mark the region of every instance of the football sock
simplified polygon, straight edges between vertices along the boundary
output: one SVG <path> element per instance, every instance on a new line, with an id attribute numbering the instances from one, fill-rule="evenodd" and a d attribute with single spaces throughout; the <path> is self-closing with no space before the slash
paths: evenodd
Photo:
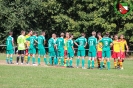
<path id="1" fill-rule="evenodd" d="M 84 67 L 85 60 L 83 58 L 82 61 L 82 67 Z"/>
<path id="2" fill-rule="evenodd" d="M 47 60 L 48 59 L 44 58 L 44 61 L 47 66 Z"/>
<path id="3" fill-rule="evenodd" d="M 56 58 L 56 66 L 58 63 L 58 58 Z"/>
<path id="4" fill-rule="evenodd" d="M 115 68 L 117 66 L 117 62 L 115 60 L 114 64 Z"/>
<path id="5" fill-rule="evenodd" d="M 52 65 L 52 57 L 50 57 L 50 65 Z"/>
<path id="6" fill-rule="evenodd" d="M 108 61 L 107 63 L 108 71 L 110 68 L 110 61 Z"/>
<path id="7" fill-rule="evenodd" d="M 56 66 L 56 59 L 58 58 L 54 57 L 54 63 Z"/>
<path id="8" fill-rule="evenodd" d="M 72 60 L 70 60 L 70 66 L 72 66 Z"/>
<path id="9" fill-rule="evenodd" d="M 17 64 L 19 62 L 19 58 L 21 57 L 17 56 Z"/>
<path id="10" fill-rule="evenodd" d="M 100 63 L 100 67 L 102 70 L 103 66 L 103 61 L 101 61 Z"/>
<path id="11" fill-rule="evenodd" d="M 100 60 L 99 59 L 97 60 L 98 66 L 99 68 L 100 66 Z"/>
<path id="12" fill-rule="evenodd" d="M 8 58 L 6 58 L 6 63 L 10 63 L 8 61 Z"/>
<path id="13" fill-rule="evenodd" d="M 120 60 L 118 60 L 117 65 L 118 66 L 120 66 Z"/>
<path id="14" fill-rule="evenodd" d="M 94 68 L 94 60 L 92 60 L 92 68 Z"/>
<path id="15" fill-rule="evenodd" d="M 89 59 L 88 61 L 88 68 L 90 68 L 90 65 L 91 61 Z"/>
<path id="16" fill-rule="evenodd" d="M 64 62 L 64 58 L 61 58 L 61 64 L 63 67 Z"/>
<path id="17" fill-rule="evenodd" d="M 21 63 L 23 63 L 24 59 L 23 55 L 22 57 L 21 55 Z"/>
<path id="18" fill-rule="evenodd" d="M 12 63 L 12 57 L 10 57 L 10 63 Z"/>
<path id="19" fill-rule="evenodd" d="M 27 64 L 28 62 L 29 64 L 30 58 L 30 56 L 28 56 Z"/>
<path id="20" fill-rule="evenodd" d="M 77 68 L 79 65 L 80 60 L 78 58 L 77 60 Z"/>
<path id="21" fill-rule="evenodd" d="M 123 64 L 121 60 L 120 62 L 120 68 L 124 67 L 123 66 Z"/>
<path id="22" fill-rule="evenodd" d="M 68 60 L 66 60 L 66 64 L 68 67 Z"/>
<path id="23" fill-rule="evenodd" d="M 35 60 L 34 62 L 35 58 L 33 56 L 32 59 L 32 64 L 35 64 Z"/>
<path id="24" fill-rule="evenodd" d="M 38 58 L 38 63 L 40 66 L 40 58 Z"/>
<path id="25" fill-rule="evenodd" d="M 104 60 L 104 64 L 105 66 L 107 61 L 105 60 Z"/>

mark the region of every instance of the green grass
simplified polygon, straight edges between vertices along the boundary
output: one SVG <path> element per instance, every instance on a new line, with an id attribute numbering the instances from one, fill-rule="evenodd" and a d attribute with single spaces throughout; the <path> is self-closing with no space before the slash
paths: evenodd
<path id="1" fill-rule="evenodd" d="M 111 70 L 105 70 L 107 69 L 100 70 L 96 68 L 93 70 L 87 70 L 89 69 L 84 70 L 80 68 L 79 69 L 75 68 L 72 69 L 68 68 L 56 68 L 52 67 L 34 66 L 24 66 L 6 65 L 0 65 L 0 88 L 133 88 L 133 60 L 131 59 L 127 59 L 124 63 L 124 70 L 121 70 L 113 69 L 113 62 L 111 59 Z M 0 58 L 1 56 L 0 60 L 5 60 L 5 55 L 1 53 Z"/>

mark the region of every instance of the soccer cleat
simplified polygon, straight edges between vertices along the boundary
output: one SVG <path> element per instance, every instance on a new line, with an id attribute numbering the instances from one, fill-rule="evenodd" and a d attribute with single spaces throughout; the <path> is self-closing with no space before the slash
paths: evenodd
<path id="1" fill-rule="evenodd" d="M 120 69 L 123 70 L 125 68 L 121 67 Z"/>
<path id="2" fill-rule="evenodd" d="M 75 68 L 72 66 L 70 66 L 70 68 Z"/>
<path id="3" fill-rule="evenodd" d="M 20 64 L 23 65 L 23 63 Z"/>
<path id="4" fill-rule="evenodd" d="M 84 67 L 82 67 L 82 69 L 87 69 Z"/>
<path id="5" fill-rule="evenodd" d="M 10 62 L 10 64 L 15 64 L 12 62 Z"/>
<path id="6" fill-rule="evenodd" d="M 33 66 L 37 66 L 37 64 L 32 64 Z"/>
<path id="7" fill-rule="evenodd" d="M 77 68 L 79 68 L 78 65 Z"/>
<path id="8" fill-rule="evenodd" d="M 17 65 L 19 64 L 17 63 L 16 63 Z"/>

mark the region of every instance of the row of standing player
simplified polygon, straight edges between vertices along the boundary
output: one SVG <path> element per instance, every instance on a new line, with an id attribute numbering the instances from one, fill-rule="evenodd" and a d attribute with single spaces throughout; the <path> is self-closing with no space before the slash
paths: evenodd
<path id="1" fill-rule="evenodd" d="M 76 61 L 77 69 L 79 66 L 79 58 L 82 57 L 82 68 L 85 69 L 84 65 L 85 61 L 84 60 L 85 52 L 85 48 L 87 44 L 87 40 L 84 33 L 81 34 L 81 37 L 80 37 L 73 42 L 73 35 L 66 33 L 66 39 L 64 39 L 64 33 L 61 33 L 61 37 L 55 40 L 56 36 L 55 34 L 52 34 L 52 38 L 50 38 L 48 42 L 49 54 L 50 57 L 49 58 L 50 65 L 52 65 L 52 62 L 53 60 L 55 65 L 58 64 L 58 59 L 62 60 L 61 61 L 61 66 L 65 65 L 64 64 L 64 52 L 65 52 L 65 57 L 67 53 L 67 55 L 68 59 L 66 59 L 66 65 L 70 67 L 72 67 L 72 59 L 74 55 L 75 51 L 74 50 L 74 46 L 73 48 L 74 43 L 78 46 L 78 50 L 77 55 L 78 57 Z M 94 60 L 96 56 L 98 57 L 98 61 L 100 62 L 99 66 L 102 70 L 103 64 L 103 59 L 106 58 L 107 60 L 107 66 L 109 70 L 110 68 L 110 63 L 109 58 L 111 57 L 110 44 L 112 47 L 112 41 L 114 46 L 116 45 L 117 46 L 118 44 L 113 42 L 112 39 L 108 37 L 109 35 L 107 32 L 104 38 L 102 38 L 100 33 L 98 33 L 98 35 L 99 41 L 97 42 L 97 39 L 95 38 L 96 34 L 96 32 L 92 32 L 92 36 L 88 38 L 89 49 L 88 56 L 89 56 L 88 63 L 88 68 L 94 68 Z M 21 64 L 23 64 L 24 54 L 25 50 L 25 46 L 26 40 L 29 41 L 30 41 L 30 43 L 28 47 L 29 53 L 28 57 L 27 64 L 29 63 L 31 54 L 32 54 L 32 60 L 33 66 L 35 63 L 35 59 L 36 49 L 34 43 L 37 43 L 38 47 L 38 64 L 40 64 L 40 56 L 42 55 L 44 56 L 44 60 L 45 64 L 48 64 L 47 61 L 45 54 L 46 54 L 44 45 L 45 41 L 45 32 L 42 32 L 42 35 L 38 36 L 38 38 L 36 37 L 36 33 L 35 31 L 32 36 L 32 31 L 31 33 L 30 31 L 31 36 L 30 37 L 25 39 L 24 34 L 25 36 L 25 31 L 22 31 L 20 36 L 19 36 L 17 40 L 18 46 L 18 50 L 17 63 L 17 65 L 21 54 Z M 120 63 L 121 63 L 120 53 L 116 52 L 113 52 L 113 55 L 116 60 L 117 57 Z M 7 46 L 7 64 L 8 62 L 8 55 L 10 54 L 9 51 L 10 51 Z M 58 57 L 56 59 L 56 54 L 55 50 L 57 50 Z M 10 35 L 7 39 L 7 41 L 8 41 L 12 33 L 10 31 Z M 12 64 L 12 60 L 10 57 L 10 61 Z M 66 47 L 65 51 L 64 50 L 64 46 L 66 46 L 65 49 Z M 92 67 L 90 67 L 91 65 L 92 63 Z M 97 46 L 97 43 L 99 44 Z M 12 58 L 12 53 L 11 56 Z M 13 39 L 12 37 L 11 39 Z M 114 63 L 116 63 L 115 61 Z M 127 44 L 126 45 L 127 47 Z M 128 47 L 127 48 L 128 50 Z M 67 52 L 66 51 L 67 49 Z M 116 64 L 115 65 L 116 67 Z"/>

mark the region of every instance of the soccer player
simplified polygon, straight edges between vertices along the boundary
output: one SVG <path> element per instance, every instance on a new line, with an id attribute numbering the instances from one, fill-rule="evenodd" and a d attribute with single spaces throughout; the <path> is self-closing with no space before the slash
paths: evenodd
<path id="1" fill-rule="evenodd" d="M 21 34 L 22 35 L 18 36 L 17 41 L 18 46 L 18 50 L 17 63 L 18 64 L 20 56 L 21 56 L 21 64 L 23 64 L 24 57 L 25 51 L 26 40 L 24 34 L 25 36 L 25 30 L 24 32 L 22 29 Z"/>
<path id="2" fill-rule="evenodd" d="M 49 55 L 49 59 L 50 65 L 53 65 L 52 61 L 54 60 L 55 56 L 55 45 L 56 47 L 54 39 L 56 36 L 57 35 L 53 33 L 52 36 L 53 37 L 49 39 L 48 42 Z"/>
<path id="3" fill-rule="evenodd" d="M 38 45 L 38 65 L 40 65 L 40 61 L 41 63 L 40 58 L 42 55 L 44 57 L 44 61 L 45 65 L 47 65 L 47 61 L 46 56 L 45 45 L 44 47 L 45 43 L 45 40 L 46 42 L 45 37 L 45 32 L 41 32 L 41 33 L 40 37 L 39 35 L 37 39 Z"/>
<path id="4" fill-rule="evenodd" d="M 24 59 L 27 64 L 28 58 L 27 60 L 28 56 L 28 48 L 30 45 L 30 41 L 27 41 L 26 44 L 25 56 Z M 25 39 L 29 38 L 33 33 L 33 31 L 31 29 L 25 37 Z"/>
<path id="5" fill-rule="evenodd" d="M 57 39 L 56 43 L 57 45 L 58 58 L 59 60 L 60 58 L 61 64 L 62 67 L 64 64 L 64 33 L 61 33 L 60 35 L 61 37 Z"/>
<path id="6" fill-rule="evenodd" d="M 125 57 L 125 45 L 126 47 L 127 52 L 126 50 L 127 53 L 129 50 L 126 40 L 124 39 L 124 35 L 120 35 L 120 45 L 121 49 L 120 54 L 120 58 L 122 61 L 120 64 L 121 69 L 123 69 L 123 64 Z"/>
<path id="7" fill-rule="evenodd" d="M 69 38 L 69 32 L 66 32 L 65 38 L 66 37 L 64 40 L 65 45 L 64 48 L 64 66 L 66 66 L 67 54 L 67 42 Z"/>
<path id="8" fill-rule="evenodd" d="M 110 45 L 112 45 L 112 40 L 113 39 L 109 38 L 109 33 L 107 32 L 105 36 L 100 40 L 98 41 L 102 43 L 102 59 L 100 63 L 100 69 L 104 68 L 103 67 L 103 63 L 104 59 L 107 59 L 107 67 L 109 71 L 110 67 L 110 60 L 111 54 Z"/>
<path id="9" fill-rule="evenodd" d="M 91 67 L 93 70 L 94 66 L 94 60 L 96 56 L 96 50 L 97 42 L 97 38 L 95 38 L 96 34 L 96 32 L 94 30 L 92 33 L 92 36 L 88 38 L 89 51 L 88 54 L 89 57 L 88 62 L 88 67 L 90 70 L 91 61 L 92 59 L 92 67 Z"/>
<path id="10" fill-rule="evenodd" d="M 30 46 L 28 48 L 28 54 L 29 52 L 27 64 L 29 64 L 31 54 L 32 56 L 32 64 L 35 65 L 35 60 L 36 48 L 35 43 L 37 43 L 37 33 L 35 32 L 32 33 L 34 34 L 25 40 L 30 41 Z"/>
<path id="11" fill-rule="evenodd" d="M 98 42 L 98 44 L 97 44 L 97 62 L 98 62 L 98 68 L 100 68 L 100 62 L 102 57 L 102 43 L 101 42 Z M 98 41 L 102 39 L 101 33 L 99 32 L 97 33 Z M 105 61 L 105 60 L 104 60 Z M 105 62 L 104 63 L 105 63 Z"/>
<path id="12" fill-rule="evenodd" d="M 9 35 L 6 40 L 6 51 L 7 55 L 6 60 L 7 64 L 10 64 L 8 63 L 13 64 L 12 61 L 13 57 L 12 59 L 12 56 L 14 52 L 14 40 L 12 36 L 13 34 L 13 32 L 9 32 Z M 10 62 L 9 59 L 9 54 L 10 56 Z"/>
<path id="13" fill-rule="evenodd" d="M 78 57 L 76 62 L 77 64 L 77 69 L 79 66 L 80 60 L 79 60 L 81 56 L 82 58 L 82 69 L 85 69 L 84 65 L 85 63 L 84 56 L 85 58 L 85 48 L 87 44 L 87 39 L 85 38 L 85 34 L 83 33 L 81 33 L 81 37 L 77 38 L 74 42 L 76 45 L 77 47 L 78 45 L 78 50 L 77 55 Z"/>
<path id="14" fill-rule="evenodd" d="M 72 59 L 74 56 L 74 51 L 75 53 L 74 48 L 74 46 L 73 48 L 74 43 L 72 39 L 73 39 L 73 35 L 71 34 L 69 34 L 69 38 L 67 42 L 67 47 L 68 51 L 67 54 L 68 56 L 66 57 L 68 57 L 66 61 L 67 68 L 68 67 L 73 68 L 72 63 Z M 69 62 L 69 66 L 68 64 Z"/>
<path id="15" fill-rule="evenodd" d="M 118 63 L 120 63 L 121 62 L 120 57 L 120 49 L 121 51 L 120 42 L 118 39 L 118 35 L 116 35 L 114 36 L 113 47 L 113 53 L 112 57 L 114 58 L 114 64 L 115 68 L 117 68 L 117 64 L 116 59 L 118 59 Z M 119 64 L 118 65 L 119 67 Z"/>

